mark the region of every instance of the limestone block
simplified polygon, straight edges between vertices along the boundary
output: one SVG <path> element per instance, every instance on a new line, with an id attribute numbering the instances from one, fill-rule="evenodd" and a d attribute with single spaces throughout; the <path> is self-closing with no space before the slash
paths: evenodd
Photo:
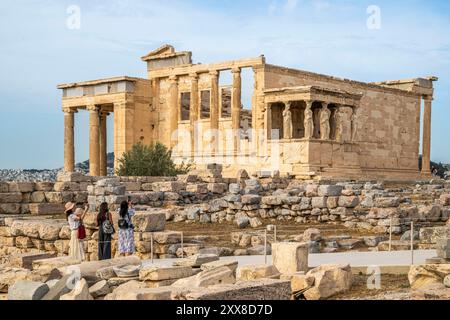
<path id="1" fill-rule="evenodd" d="M 302 236 L 302 240 L 305 242 L 316 241 L 320 241 L 322 238 L 320 230 L 316 228 L 307 228 L 309 229 L 305 230 Z"/>
<path id="2" fill-rule="evenodd" d="M 70 292 L 61 296 L 59 300 L 78 300 L 80 301 L 93 300 L 93 299 L 89 292 L 89 288 L 87 283 L 85 279 L 82 279 L 76 283 L 74 289 Z"/>
<path id="3" fill-rule="evenodd" d="M 4 204 L 0 203 L 0 214 L 20 214 L 22 206 L 18 203 L 6 203 Z"/>
<path id="4" fill-rule="evenodd" d="M 12 236 L 10 231 L 10 227 L 2 226 L 0 226 L 0 237 L 10 237 Z"/>
<path id="5" fill-rule="evenodd" d="M 410 241 L 393 240 L 391 243 L 391 250 L 396 251 L 406 251 L 411 249 L 411 246 Z M 389 249 L 389 241 L 383 241 L 378 244 L 378 250 L 381 251 L 388 251 Z M 414 248 L 417 248 L 417 244 L 415 243 L 413 244 Z"/>
<path id="6" fill-rule="evenodd" d="M 311 275 L 307 275 L 303 273 L 296 273 L 292 275 L 291 282 L 291 287 L 292 293 L 294 293 L 305 290 L 314 286 L 315 277 Z"/>
<path id="7" fill-rule="evenodd" d="M 236 272 L 236 270 L 238 266 L 238 261 L 232 260 L 218 260 L 216 261 L 208 262 L 201 265 L 201 267 L 200 267 L 202 271 L 210 270 L 221 267 L 228 267 L 232 272 Z"/>
<path id="8" fill-rule="evenodd" d="M 149 211 L 143 211 L 137 212 L 132 218 L 133 223 L 135 227 L 135 231 L 140 232 L 151 232 L 160 231 L 164 230 L 166 221 L 166 210 L 162 209 L 153 209 Z"/>
<path id="9" fill-rule="evenodd" d="M 44 192 L 45 198 L 46 198 L 46 202 L 51 203 L 62 203 L 63 201 L 62 193 L 60 192 Z"/>
<path id="10" fill-rule="evenodd" d="M 13 221 L 10 228 L 10 232 L 12 236 L 26 236 L 34 238 L 38 238 L 39 236 L 39 225 L 40 224 L 35 221 L 20 220 L 17 220 Z"/>
<path id="11" fill-rule="evenodd" d="M 308 247 L 306 243 L 292 242 L 280 242 L 278 243 L 273 243 L 272 248 L 273 264 L 278 270 L 280 272 L 284 274 L 289 273 L 295 273 L 299 271 L 308 271 Z"/>
<path id="12" fill-rule="evenodd" d="M 15 192 L 15 193 L 19 192 L 24 193 L 31 192 L 35 191 L 33 182 L 10 182 L 9 185 L 9 192 Z"/>
<path id="13" fill-rule="evenodd" d="M 204 300 L 227 301 L 240 300 L 238 301 L 249 300 L 289 300 L 291 296 L 290 282 L 286 281 L 270 279 L 259 279 L 259 280 L 239 282 L 235 284 L 218 285 L 207 288 L 203 288 L 200 290 L 192 290 L 186 289 L 186 292 L 181 294 L 179 299 L 196 300 Z M 172 294 L 173 300 L 175 298 Z"/>
<path id="14" fill-rule="evenodd" d="M 27 281 L 21 280 L 16 282 L 13 286 L 9 288 L 8 293 L 8 300 L 39 300 L 50 290 L 47 284 L 39 282 Z"/>
<path id="15" fill-rule="evenodd" d="M 28 237 L 18 236 L 15 241 L 16 243 L 15 242 L 16 247 L 24 249 L 33 248 L 33 244 L 30 238 Z"/>
<path id="16" fill-rule="evenodd" d="M 119 285 L 116 289 L 112 290 L 114 291 L 106 296 L 105 295 L 105 300 L 114 300 L 119 296 L 124 293 L 130 292 L 140 288 L 144 288 L 146 287 L 146 283 L 137 281 L 136 280 L 132 280 Z"/>
<path id="17" fill-rule="evenodd" d="M 161 287 L 157 288 L 143 288 L 127 291 L 122 291 L 116 294 L 116 300 L 171 300 L 171 295 L 174 288 L 168 287 Z"/>
<path id="18" fill-rule="evenodd" d="M 66 172 L 62 171 L 58 173 L 57 178 L 56 180 L 59 182 L 81 182 L 88 181 L 89 178 L 85 176 L 81 173 L 77 172 Z"/>
<path id="19" fill-rule="evenodd" d="M 312 209 L 313 208 L 327 208 L 327 198 L 325 197 L 313 197 L 311 200 Z"/>
<path id="20" fill-rule="evenodd" d="M 280 273 L 274 265 L 251 265 L 247 266 L 242 266 L 237 269 L 237 280 L 254 280 L 258 279 L 267 278 L 275 279 L 279 277 Z"/>
<path id="21" fill-rule="evenodd" d="M 74 182 L 56 182 L 54 185 L 54 191 L 58 192 L 67 191 L 80 191 L 80 187 L 78 183 Z"/>
<path id="22" fill-rule="evenodd" d="M 208 185 L 204 183 L 199 184 L 195 183 L 197 184 L 188 184 L 186 188 L 186 191 L 198 194 L 204 194 L 208 193 Z"/>
<path id="23" fill-rule="evenodd" d="M 52 191 L 54 186 L 54 183 L 52 182 L 36 182 L 35 185 L 35 190 L 38 191 Z"/>
<path id="24" fill-rule="evenodd" d="M 124 266 L 113 266 L 114 273 L 120 278 L 127 278 L 138 277 L 139 275 L 139 271 L 141 267 L 140 265 L 128 265 Z"/>
<path id="25" fill-rule="evenodd" d="M 438 239 L 436 248 L 438 257 L 444 259 L 450 259 L 450 238 L 445 238 L 447 239 Z"/>
<path id="26" fill-rule="evenodd" d="M 54 242 L 54 246 L 55 246 L 58 253 L 63 254 L 68 254 L 69 250 L 70 240 L 57 240 Z"/>
<path id="27" fill-rule="evenodd" d="M 61 228 L 61 229 L 58 236 L 59 236 L 60 239 L 70 239 L 71 237 L 71 231 L 69 226 L 67 225 L 63 225 Z"/>
<path id="28" fill-rule="evenodd" d="M 107 267 L 112 267 L 135 266 L 141 266 L 141 261 L 138 257 L 134 256 L 127 256 L 129 257 L 124 257 L 107 260 L 97 261 L 87 261 L 80 264 L 75 265 L 70 268 L 66 267 L 61 267 L 60 270 L 65 274 L 69 274 L 72 270 L 73 267 L 78 268 L 80 272 L 80 276 L 85 279 L 90 283 L 94 283 L 101 280 L 97 275 L 97 270 Z"/>
<path id="29" fill-rule="evenodd" d="M 153 191 L 166 192 L 179 192 L 185 190 L 186 190 L 186 183 L 185 183 L 178 181 L 170 181 L 166 182 L 156 182 L 152 183 L 152 189 Z"/>
<path id="30" fill-rule="evenodd" d="M 63 226 L 67 226 L 67 223 L 63 222 L 53 222 L 49 221 L 51 222 L 40 222 L 39 225 L 39 238 L 43 240 L 47 240 L 50 241 L 59 239 L 59 234 Z"/>
<path id="31" fill-rule="evenodd" d="M 181 233 L 177 232 L 170 231 L 167 231 L 163 232 L 157 232 L 153 233 L 153 237 L 154 241 L 160 244 L 171 244 L 180 243 L 181 241 Z M 149 233 L 143 233 L 142 236 L 143 236 L 143 240 L 149 240 Z"/>
<path id="32" fill-rule="evenodd" d="M 15 247 L 15 237 L 0 237 L 0 246 L 3 247 Z"/>
<path id="33" fill-rule="evenodd" d="M 397 197 L 379 197 L 374 199 L 374 205 L 375 207 L 384 208 L 398 207 L 400 204 L 400 199 Z"/>
<path id="34" fill-rule="evenodd" d="M 208 183 L 207 187 L 209 192 L 211 192 L 215 194 L 222 194 L 226 192 L 228 188 L 227 184 L 223 183 Z"/>
<path id="35" fill-rule="evenodd" d="M 348 208 L 352 208 L 356 207 L 359 203 L 359 197 L 355 196 L 340 196 L 338 202 L 338 206 L 341 207 Z"/>
<path id="36" fill-rule="evenodd" d="M 142 281 L 154 281 L 167 280 L 184 278 L 192 276 L 193 272 L 191 267 L 145 267 L 140 270 L 139 275 L 139 279 Z"/>
<path id="37" fill-rule="evenodd" d="M 73 285 L 74 280 L 71 275 L 67 275 L 58 280 L 57 281 L 53 286 L 51 286 L 49 291 L 43 296 L 41 300 L 59 300 L 60 297 L 70 292 Z"/>
<path id="38" fill-rule="evenodd" d="M 377 247 L 380 242 L 385 241 L 386 241 L 387 237 L 385 236 L 368 236 L 363 238 L 364 243 L 369 247 Z"/>
<path id="39" fill-rule="evenodd" d="M 0 203 L 21 203 L 22 201 L 22 193 L 18 192 L 13 192 L 15 193 L 0 193 Z"/>
<path id="40" fill-rule="evenodd" d="M 320 185 L 317 190 L 318 194 L 319 197 L 330 196 L 340 196 L 343 188 L 343 186 L 337 185 Z"/>
<path id="41" fill-rule="evenodd" d="M 89 293 L 94 299 L 105 296 L 111 292 L 111 288 L 109 286 L 107 281 L 105 280 L 101 280 L 89 288 Z"/>
<path id="42" fill-rule="evenodd" d="M 38 253 L 32 252 L 30 253 L 25 253 L 17 254 L 10 256 L 9 265 L 12 267 L 22 268 L 32 270 L 32 264 L 34 261 L 39 260 L 51 258 L 55 256 L 55 254 L 53 253 L 37 252 Z"/>
<path id="43" fill-rule="evenodd" d="M 64 213 L 64 206 L 61 202 L 61 204 L 55 203 L 44 203 L 34 204 L 34 203 L 29 205 L 29 208 L 32 215 L 59 215 L 63 213 Z"/>
<path id="44" fill-rule="evenodd" d="M 304 295 L 307 300 L 317 300 L 326 299 L 340 293 L 350 290 L 352 283 L 352 273 L 350 265 L 346 265 L 326 264 L 327 265 L 322 265 L 309 271 L 306 275 L 314 277 L 314 287 L 304 292 Z"/>
<path id="45" fill-rule="evenodd" d="M 181 266 L 195 268 L 200 267 L 201 265 L 209 262 L 218 261 L 219 259 L 218 255 L 214 254 L 197 254 L 190 256 L 187 258 L 175 261 L 173 264 L 175 266 Z"/>
<path id="46" fill-rule="evenodd" d="M 30 201 L 34 203 L 42 203 L 46 201 L 45 194 L 43 191 L 36 191 L 31 194 L 31 198 Z"/>
<path id="47" fill-rule="evenodd" d="M 9 184 L 6 182 L 0 182 L 0 193 L 8 193 L 9 191 Z"/>
<path id="48" fill-rule="evenodd" d="M 8 288 L 18 281 L 23 280 L 27 280 L 39 282 L 43 280 L 41 276 L 27 269 L 17 268 L 4 267 L 0 267 L 0 293 L 8 293 Z"/>
<path id="49" fill-rule="evenodd" d="M 251 205 L 256 204 L 260 204 L 261 202 L 261 198 L 259 195 L 247 194 L 248 195 L 244 195 L 241 197 L 241 201 L 243 204 L 247 204 Z"/>
<path id="50" fill-rule="evenodd" d="M 442 284 L 446 276 L 450 274 L 450 264 L 427 264 L 423 265 L 419 265 L 411 266 L 408 276 L 409 282 L 413 290 L 419 289 L 431 284 L 436 284 L 434 283 Z"/>
<path id="51" fill-rule="evenodd" d="M 441 207 L 438 205 L 431 205 L 427 206 L 419 206 L 419 215 L 422 221 L 428 221 L 435 222 L 440 221 L 441 217 Z"/>
<path id="52" fill-rule="evenodd" d="M 224 266 L 222 267 L 214 268 L 209 270 L 205 270 L 193 276 L 186 278 L 181 279 L 172 284 L 172 286 L 177 287 L 186 287 L 190 288 L 195 287 L 207 287 L 215 285 L 224 284 L 234 284 L 236 281 L 236 277 L 234 272 L 229 268 Z"/>
<path id="53" fill-rule="evenodd" d="M 429 227 L 421 228 L 419 232 L 419 234 L 420 242 L 426 244 L 433 244 L 437 243 L 437 240 L 442 238 L 446 238 L 450 237 L 450 226 L 444 226 L 440 227 Z"/>
<path id="54" fill-rule="evenodd" d="M 318 185 L 311 184 L 307 184 L 305 189 L 306 195 L 306 197 L 317 197 L 318 195 Z"/>
<path id="55" fill-rule="evenodd" d="M 450 206 L 450 194 L 443 194 L 445 195 L 441 195 L 439 199 L 440 204 L 444 206 Z"/>

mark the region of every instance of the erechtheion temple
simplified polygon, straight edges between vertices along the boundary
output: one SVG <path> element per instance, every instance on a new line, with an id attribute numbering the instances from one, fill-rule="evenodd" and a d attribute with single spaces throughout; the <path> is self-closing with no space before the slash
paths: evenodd
<path id="1" fill-rule="evenodd" d="M 224 175 L 234 175 L 239 168 L 250 172 L 275 171 L 300 177 L 319 177 L 416 178 L 429 175 L 429 166 L 425 164 L 419 173 L 419 154 L 423 154 L 423 163 L 430 163 L 431 113 L 434 77 L 372 83 L 365 83 L 267 64 L 263 55 L 255 58 L 208 64 L 193 64 L 191 52 L 176 52 L 172 46 L 166 45 L 141 58 L 147 63 L 148 79 L 121 77 L 59 85 L 63 92 L 62 106 L 65 120 L 65 171 L 74 171 L 74 114 L 81 110 L 87 110 L 90 115 L 90 175 L 106 175 L 106 116 L 114 114 L 114 150 L 116 159 L 138 142 L 146 144 L 160 142 L 171 148 L 176 163 L 190 162 L 196 165 L 215 163 L 223 165 Z M 244 106 L 242 102 L 242 73 L 244 69 L 253 72 L 253 91 L 250 105 Z M 219 81 L 222 72 L 231 72 L 232 85 L 222 86 Z M 421 126 L 423 131 L 420 151 Z"/>

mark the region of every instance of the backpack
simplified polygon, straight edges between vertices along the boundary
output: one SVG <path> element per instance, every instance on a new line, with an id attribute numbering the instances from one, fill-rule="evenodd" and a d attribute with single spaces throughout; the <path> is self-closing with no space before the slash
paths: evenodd
<path id="1" fill-rule="evenodd" d="M 102 223 L 102 227 L 103 233 L 111 235 L 115 233 L 114 227 L 112 223 L 109 219 L 109 215 L 108 213 L 107 219 Z"/>
<path id="2" fill-rule="evenodd" d="M 118 221 L 118 225 L 120 229 L 124 229 L 124 230 L 132 228 L 131 229 L 133 228 L 132 222 L 131 224 L 130 219 L 129 212 L 127 212 L 127 214 L 124 218 L 120 218 Z"/>

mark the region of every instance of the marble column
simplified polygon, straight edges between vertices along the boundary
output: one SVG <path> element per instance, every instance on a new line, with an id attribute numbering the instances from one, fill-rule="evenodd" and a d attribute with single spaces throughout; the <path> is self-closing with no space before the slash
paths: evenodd
<path id="1" fill-rule="evenodd" d="M 211 140 L 210 142 L 212 154 L 215 155 L 218 149 L 218 141 L 219 119 L 219 72 L 215 70 L 211 71 L 210 72 L 211 89 L 210 102 L 210 120 Z"/>
<path id="2" fill-rule="evenodd" d="M 169 93 L 169 97 L 170 131 L 169 135 L 170 139 L 170 144 L 171 148 L 175 147 L 178 141 L 177 134 L 178 125 L 179 117 L 178 92 L 178 78 L 175 76 L 171 76 L 169 79 L 170 83 Z"/>
<path id="3" fill-rule="evenodd" d="M 283 112 L 283 138 L 286 139 L 292 139 L 293 137 L 293 132 L 292 117 L 291 106 L 291 102 L 285 102 L 285 108 Z"/>
<path id="4" fill-rule="evenodd" d="M 234 152 L 237 152 L 239 148 L 240 136 L 240 117 L 242 102 L 242 91 L 241 68 L 236 68 L 231 70 L 233 77 L 232 101 L 231 109 L 231 113 L 233 136 L 233 140 Z"/>
<path id="5" fill-rule="evenodd" d="M 100 174 L 100 133 L 100 120 L 99 109 L 96 105 L 92 105 L 87 107 L 90 116 L 89 120 L 90 134 L 90 139 L 89 152 L 90 156 L 89 163 L 89 171 L 91 176 L 99 176 Z"/>
<path id="6" fill-rule="evenodd" d="M 100 155 L 99 153 L 100 163 L 100 176 L 107 176 L 107 119 L 108 113 L 104 112 L 100 112 L 100 129 L 99 133 L 100 137 L 99 143 L 100 143 L 99 149 Z"/>
<path id="7" fill-rule="evenodd" d="M 430 168 L 430 164 L 431 158 L 430 160 L 431 144 L 431 124 L 432 102 L 433 98 L 427 95 L 424 99 L 424 107 L 423 130 L 422 153 L 422 174 L 429 175 L 431 171 Z"/>
<path id="8" fill-rule="evenodd" d="M 309 139 L 313 138 L 314 132 L 314 126 L 313 113 L 312 109 L 313 101 L 306 101 L 306 106 L 304 118 L 305 138 Z"/>
<path id="9" fill-rule="evenodd" d="M 74 114 L 77 110 L 67 108 L 63 109 L 64 113 L 64 172 L 73 172 L 75 165 L 75 158 L 74 135 Z"/>
<path id="10" fill-rule="evenodd" d="M 195 73 L 190 75 L 191 79 L 190 107 L 190 117 L 191 151 L 193 157 L 195 155 L 196 141 L 198 139 L 197 134 L 198 130 L 197 126 L 199 118 L 200 118 L 199 113 L 199 96 L 198 83 L 199 77 L 197 73 Z M 198 141 L 197 144 L 198 146 Z"/>

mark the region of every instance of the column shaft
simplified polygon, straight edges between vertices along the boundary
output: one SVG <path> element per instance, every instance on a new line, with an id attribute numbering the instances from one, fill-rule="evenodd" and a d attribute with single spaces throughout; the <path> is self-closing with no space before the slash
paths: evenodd
<path id="1" fill-rule="evenodd" d="M 90 119 L 89 123 L 90 127 L 90 144 L 89 151 L 90 149 L 89 170 L 91 176 L 100 176 L 100 145 L 99 141 L 100 137 L 100 123 L 99 108 L 96 106 L 89 106 L 88 108 L 90 115 Z"/>
<path id="2" fill-rule="evenodd" d="M 240 124 L 240 117 L 242 102 L 242 92 L 241 85 L 242 87 L 241 72 L 241 68 L 237 68 L 232 70 L 233 78 L 232 104 L 231 107 L 231 115 L 233 135 L 233 140 L 234 152 L 237 152 L 239 148 L 239 144 L 240 140 L 239 136 Z"/>
<path id="3" fill-rule="evenodd" d="M 198 74 L 191 74 L 191 83 L 190 106 L 190 129 L 191 149 L 192 157 L 194 156 L 195 152 L 196 143 L 195 142 L 197 138 L 197 132 L 196 128 L 199 117 L 199 102 L 198 79 Z"/>
<path id="4" fill-rule="evenodd" d="M 100 146 L 100 176 L 107 176 L 107 117 L 108 113 L 101 113 L 100 118 L 100 142 L 99 140 Z"/>
<path id="5" fill-rule="evenodd" d="M 424 111 L 423 126 L 422 159 L 422 174 L 426 175 L 430 175 L 430 164 L 431 158 L 430 160 L 431 144 L 431 124 L 432 102 L 432 98 L 427 96 L 424 100 Z"/>
<path id="6" fill-rule="evenodd" d="M 267 104 L 266 106 L 265 115 L 265 128 L 267 135 L 267 141 L 272 140 L 272 108 L 271 104 Z"/>
<path id="7" fill-rule="evenodd" d="M 69 109 L 65 109 L 64 112 L 64 172 L 73 172 L 75 165 L 75 160 L 74 137 L 74 111 Z"/>
<path id="8" fill-rule="evenodd" d="M 169 92 L 170 96 L 169 100 L 170 118 L 170 137 L 169 135 L 170 141 L 170 146 L 171 148 L 175 147 L 178 141 L 177 135 L 178 123 L 179 119 L 178 92 L 178 78 L 175 76 L 169 78 L 170 82 L 170 87 Z"/>
<path id="9" fill-rule="evenodd" d="M 213 154 L 216 154 L 218 147 L 218 142 L 219 116 L 219 80 L 218 75 L 219 75 L 218 71 L 210 71 L 211 89 L 210 112 L 210 128 L 212 136 L 211 139 L 211 150 Z"/>

